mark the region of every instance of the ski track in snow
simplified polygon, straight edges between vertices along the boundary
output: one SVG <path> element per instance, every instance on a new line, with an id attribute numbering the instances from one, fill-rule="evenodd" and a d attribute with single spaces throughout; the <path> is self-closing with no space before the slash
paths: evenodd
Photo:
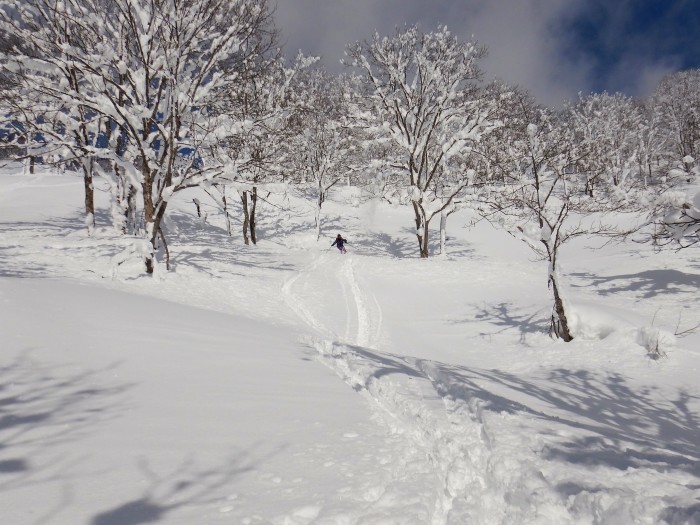
<path id="1" fill-rule="evenodd" d="M 349 258 L 345 262 L 341 269 L 341 280 L 349 286 L 352 296 L 350 301 L 347 300 L 347 293 L 344 287 L 344 292 L 346 295 L 346 303 L 349 305 L 354 305 L 354 310 L 356 314 L 356 334 L 354 337 L 354 344 L 358 346 L 371 348 L 378 347 L 381 333 L 382 311 L 376 299 L 373 295 L 369 297 L 362 291 L 355 275 L 354 264 L 354 260 Z M 351 317 L 349 307 L 348 314 L 348 321 Z M 349 332 L 347 337 L 351 337 Z"/>
<path id="2" fill-rule="evenodd" d="M 323 455 L 327 441 L 297 452 L 293 470 L 332 468 L 343 485 L 336 491 L 302 493 L 303 505 L 289 510 L 282 501 L 278 507 L 286 514 L 267 521 L 257 516 L 246 522 L 279 525 L 501 524 L 574 525 L 657 524 L 662 509 L 671 508 L 667 525 L 699 525 L 697 471 L 691 433 L 696 426 L 692 413 L 660 420 L 661 409 L 646 417 L 636 417 L 647 401 L 662 399 L 645 394 L 639 403 L 611 402 L 604 394 L 581 407 L 580 419 L 557 425 L 557 410 L 545 421 L 525 406 L 510 412 L 474 396 L 475 389 L 466 384 L 459 372 L 471 368 L 406 356 L 403 348 L 390 347 L 386 326 L 400 326 L 388 313 L 384 319 L 381 307 L 364 278 L 377 261 L 357 254 L 339 256 L 334 253 L 307 254 L 307 264 L 282 283 L 282 299 L 311 336 L 309 344 L 322 362 L 366 401 L 374 423 L 344 434 L 340 441 L 354 441 L 343 452 L 360 450 L 359 457 Z M 45 218 L 3 223 L 0 229 L 0 244 L 6 277 L 52 277 L 78 279 L 226 312 L 246 303 L 249 288 L 235 286 L 249 277 L 265 279 L 266 286 L 257 287 L 257 304 L 266 306 L 251 317 L 288 321 L 292 316 L 280 316 L 277 276 L 286 272 L 287 264 L 274 274 L 275 279 L 254 264 L 240 275 L 231 271 L 229 248 L 217 248 L 214 257 L 205 241 L 188 246 L 189 255 L 203 253 L 168 276 L 167 287 L 154 287 L 148 281 L 135 286 L 109 281 L 110 259 L 117 247 L 132 245 L 131 239 L 115 240 L 109 229 L 99 229 L 88 240 L 81 231 L 53 219 L 53 212 Z M 600 278 L 604 285 L 590 293 L 607 293 L 618 288 L 641 296 L 654 294 L 659 283 L 634 280 L 635 268 L 627 275 Z M 620 429 L 606 433 L 605 420 L 587 432 L 584 417 L 594 417 L 598 408 L 613 410 L 623 409 L 610 426 L 628 421 L 639 440 L 608 444 L 622 435 Z M 548 459 L 546 445 L 566 451 L 579 433 L 582 440 L 602 436 L 590 446 L 571 449 L 573 460 L 565 462 Z M 675 439 L 685 445 L 685 454 L 672 452 L 674 444 L 654 444 L 654 425 L 659 424 L 659 438 Z M 674 270 L 678 288 L 694 282 L 694 271 L 686 274 Z M 668 294 L 667 306 L 679 304 L 692 309 L 693 300 Z M 577 363 L 573 358 L 544 353 L 538 356 L 548 362 Z M 16 188 L 72 187 L 76 184 L 29 184 L 22 181 Z M 193 287 L 202 272 L 215 280 L 213 286 Z M 499 274 L 492 271 L 474 276 L 482 283 Z M 264 472 L 271 485 L 279 486 L 282 478 Z M 574 405 L 584 399 L 585 391 L 569 398 Z M 601 345 L 617 350 L 614 336 Z M 231 512 L 235 507 L 228 500 L 220 512 Z M 639 279 L 652 272 L 672 272 L 665 269 L 639 272 Z M 685 400 L 679 398 L 678 415 L 685 409 Z M 338 456 L 348 460 L 341 463 L 328 460 Z M 664 405 L 672 409 L 675 402 L 670 397 Z M 84 268 L 95 268 L 85 279 Z M 4 200 L 15 206 L 15 198 Z"/>
<path id="3" fill-rule="evenodd" d="M 298 298 L 304 296 L 295 290 L 302 287 L 297 284 L 299 282 L 305 283 L 309 280 L 309 276 L 314 274 L 327 258 L 327 256 L 322 256 L 313 261 L 311 265 L 289 279 L 284 283 L 282 288 L 283 296 L 288 305 L 300 318 L 305 323 L 315 331 L 322 337 L 333 337 L 333 332 L 329 329 L 313 314 L 311 310 L 304 301 Z"/>
<path id="4" fill-rule="evenodd" d="M 400 514 L 402 504 L 401 485 L 420 478 L 425 495 L 423 513 L 414 512 L 410 522 L 443 525 L 470 523 L 513 523 L 539 519 L 537 500 L 544 497 L 550 510 L 559 506 L 540 472 L 530 472 L 527 480 L 499 480 L 498 471 L 519 472 L 509 462 L 518 461 L 518 445 L 511 445 L 511 450 L 497 450 L 510 460 L 496 458 L 493 436 L 485 422 L 478 403 L 458 394 L 459 385 L 451 385 L 436 363 L 384 353 L 378 350 L 382 337 L 382 310 L 376 299 L 358 277 L 358 260 L 349 257 L 339 266 L 337 260 L 323 255 L 285 283 L 283 290 L 286 302 L 315 333 L 312 343 L 322 361 L 355 390 L 367 398 L 377 417 L 387 425 L 401 452 L 384 487 L 374 489 L 381 495 L 376 502 L 363 510 L 364 516 L 371 516 L 378 506 L 386 507 L 388 493 Z M 347 310 L 342 342 L 338 331 L 333 330 L 305 300 L 305 294 L 314 289 L 314 282 L 330 278 L 340 287 Z M 523 512 L 522 501 L 530 501 L 531 516 Z M 355 523 L 364 523 L 363 516 L 357 516 Z M 528 473 L 527 466 L 519 464 L 519 468 Z"/>

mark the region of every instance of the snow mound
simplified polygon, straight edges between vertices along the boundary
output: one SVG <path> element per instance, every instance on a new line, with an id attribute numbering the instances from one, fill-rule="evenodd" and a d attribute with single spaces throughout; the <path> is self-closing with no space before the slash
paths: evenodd
<path id="1" fill-rule="evenodd" d="M 639 328 L 637 332 L 637 343 L 646 349 L 650 358 L 658 359 L 667 355 L 668 351 L 675 347 L 677 342 L 675 335 L 667 331 L 650 326 Z"/>
<path id="2" fill-rule="evenodd" d="M 668 351 L 676 347 L 677 341 L 675 335 L 666 330 L 647 325 L 640 319 L 633 319 L 629 312 L 621 312 L 611 308 L 583 304 L 573 307 L 570 317 L 571 330 L 575 338 L 585 340 L 602 340 L 614 335 L 646 349 L 648 356 L 654 359 L 667 356 Z"/>
<path id="3" fill-rule="evenodd" d="M 629 318 L 627 312 L 623 313 L 617 310 L 611 308 L 607 308 L 598 304 L 589 304 L 584 303 L 580 304 L 572 305 L 569 321 L 572 334 L 575 338 L 588 340 L 603 339 L 618 331 L 634 329 L 635 325 Z"/>

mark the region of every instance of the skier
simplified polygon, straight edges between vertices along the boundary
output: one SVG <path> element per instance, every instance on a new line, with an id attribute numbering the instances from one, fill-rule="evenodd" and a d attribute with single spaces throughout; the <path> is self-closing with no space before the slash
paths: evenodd
<path id="1" fill-rule="evenodd" d="M 346 239 L 342 238 L 341 234 L 338 234 L 331 246 L 337 246 L 339 252 L 345 254 L 346 252 L 346 248 L 345 250 L 344 244 L 349 242 Z"/>

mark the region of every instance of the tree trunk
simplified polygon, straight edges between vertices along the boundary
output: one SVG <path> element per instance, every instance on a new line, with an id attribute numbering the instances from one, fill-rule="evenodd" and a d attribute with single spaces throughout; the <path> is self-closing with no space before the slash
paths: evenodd
<path id="1" fill-rule="evenodd" d="M 317 242 L 320 238 L 321 230 L 321 215 L 322 205 L 325 199 L 325 195 L 320 179 L 317 182 L 317 189 L 318 193 L 317 198 L 315 213 L 316 238 Z"/>
<path id="2" fill-rule="evenodd" d="M 147 274 L 152 275 L 155 267 L 155 260 L 157 249 L 157 239 L 160 232 L 160 225 L 165 209 L 166 203 L 163 202 L 161 208 L 157 210 L 153 201 L 152 188 L 153 183 L 149 173 L 144 173 L 144 182 L 142 183 L 144 216 L 146 238 L 150 244 L 150 253 L 144 255 L 146 271 Z"/>
<path id="3" fill-rule="evenodd" d="M 171 266 L 170 265 L 170 255 L 168 247 L 164 233 L 162 229 L 159 224 L 158 230 L 161 240 L 163 244 L 163 248 L 165 255 L 166 270 L 170 270 Z"/>
<path id="4" fill-rule="evenodd" d="M 428 222 L 422 209 L 417 202 L 413 202 L 414 210 L 415 214 L 416 232 L 419 248 L 420 258 L 429 258 L 428 241 Z"/>
<path id="5" fill-rule="evenodd" d="M 230 237 L 232 235 L 231 220 L 230 214 L 228 208 L 228 204 L 226 194 L 226 186 L 222 186 L 222 200 L 224 215 L 226 223 L 227 232 Z"/>
<path id="6" fill-rule="evenodd" d="M 137 194 L 137 189 L 127 181 L 128 189 L 126 196 L 126 204 L 125 213 L 127 233 L 135 234 L 140 230 L 137 217 L 137 204 L 136 200 Z"/>
<path id="7" fill-rule="evenodd" d="M 573 340 L 570 330 L 563 300 L 559 288 L 556 272 L 552 271 L 549 277 L 549 282 L 552 288 L 554 300 L 554 305 L 551 320 L 551 332 L 559 338 L 563 339 L 565 342 L 569 342 Z"/>
<path id="8" fill-rule="evenodd" d="M 93 174 L 93 167 L 94 159 L 90 158 L 91 159 L 82 161 L 84 177 L 84 183 L 86 224 L 88 228 L 88 232 L 91 233 L 95 226 L 94 207 L 94 197 Z"/>
<path id="9" fill-rule="evenodd" d="M 125 192 L 126 177 L 121 174 L 119 165 L 115 162 L 113 165 L 113 169 L 116 181 L 116 185 L 111 189 L 113 201 L 111 211 L 111 216 L 114 227 L 124 235 L 126 235 L 127 231 L 128 214 L 125 203 L 126 199 Z"/>
<path id="10" fill-rule="evenodd" d="M 256 217 L 257 195 L 257 188 L 253 186 L 251 194 L 251 204 L 249 218 L 249 224 L 251 241 L 255 245 L 257 241 L 256 234 Z"/>
<path id="11" fill-rule="evenodd" d="M 321 228 L 320 225 L 320 215 L 321 211 L 320 204 L 317 203 L 316 209 L 315 210 L 315 214 L 314 218 L 315 218 L 316 240 L 319 241 L 320 239 Z"/>
<path id="12" fill-rule="evenodd" d="M 420 254 L 421 258 L 429 258 L 428 235 L 428 225 L 426 224 L 422 238 L 422 242 Z"/>
<path id="13" fill-rule="evenodd" d="M 169 253 L 163 232 L 161 228 L 162 224 L 162 220 L 165 214 L 166 202 L 162 202 L 157 213 L 151 215 L 151 218 L 149 222 L 149 215 L 146 215 L 146 227 L 147 237 L 151 246 L 151 253 L 145 257 L 146 272 L 149 274 L 153 274 L 155 266 L 155 260 L 158 249 L 158 237 L 160 236 L 163 242 L 166 255 L 166 269 L 170 269 L 169 258 Z"/>
<path id="14" fill-rule="evenodd" d="M 155 264 L 154 260 L 155 254 L 155 250 L 156 238 L 155 236 L 148 240 L 152 246 L 152 250 L 151 254 L 145 256 L 145 263 L 146 273 L 150 275 L 154 273 Z"/>
<path id="15" fill-rule="evenodd" d="M 443 211 L 440 217 L 440 253 L 442 256 L 446 256 L 446 230 L 447 214 Z"/>
<path id="16" fill-rule="evenodd" d="M 139 230 L 137 222 L 137 189 L 129 181 L 126 175 L 116 162 L 113 167 L 117 184 L 112 190 L 112 196 L 114 200 L 112 211 L 112 220 L 115 228 L 119 230 L 123 235 L 130 234 L 136 234 Z"/>
<path id="17" fill-rule="evenodd" d="M 248 192 L 244 190 L 241 194 L 241 198 L 243 209 L 243 237 L 245 245 L 250 245 L 249 233 L 248 235 L 249 230 L 250 218 L 248 206 Z"/>

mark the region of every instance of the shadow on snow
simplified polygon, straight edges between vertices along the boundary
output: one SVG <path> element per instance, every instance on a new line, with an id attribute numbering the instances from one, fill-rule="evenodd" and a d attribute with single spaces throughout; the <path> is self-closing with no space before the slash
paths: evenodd
<path id="1" fill-rule="evenodd" d="M 610 295 L 620 292 L 633 292 L 641 294 L 645 298 L 651 298 L 658 295 L 667 294 L 695 293 L 700 286 L 700 275 L 669 269 L 643 271 L 635 274 L 624 274 L 608 276 L 593 275 L 588 273 L 571 273 L 572 277 L 580 278 L 584 283 L 576 284 L 572 283 L 572 287 L 588 287 L 592 285 L 597 289 L 597 293 L 601 295 Z"/>
<path id="2" fill-rule="evenodd" d="M 228 494 L 222 492 L 232 481 L 242 474 L 255 469 L 259 461 L 245 459 L 254 455 L 253 450 L 235 455 L 225 462 L 209 469 L 198 468 L 192 460 L 186 460 L 169 472 L 156 474 L 146 460 L 140 460 L 138 466 L 143 478 L 148 481 L 148 487 L 145 492 L 134 499 L 120 504 L 93 517 L 89 525 L 136 525 L 159 522 L 170 512 L 190 506 L 200 508 L 205 505 L 221 504 Z M 269 453 L 258 460 L 263 461 L 274 454 Z"/>
<path id="3" fill-rule="evenodd" d="M 535 419 L 546 423 L 546 428 L 553 429 L 548 443 L 540 452 L 543 458 L 551 461 L 595 467 L 601 466 L 625 471 L 629 469 L 653 469 L 661 472 L 678 471 L 700 478 L 700 418 L 697 411 L 700 400 L 680 388 L 671 396 L 661 394 L 652 386 L 632 386 L 619 373 L 561 369 L 551 370 L 546 377 L 525 378 L 496 369 L 480 369 L 419 360 L 348 346 L 357 355 L 374 369 L 368 380 L 396 373 L 411 376 L 428 376 L 442 396 L 470 403 L 478 399 L 480 410 L 503 414 L 527 415 L 526 421 Z M 697 510 L 668 507 L 665 515 L 677 517 L 690 516 Z M 592 488 L 567 485 L 556 487 L 564 497 Z M 576 431 L 559 432 L 568 428 Z"/>
<path id="4" fill-rule="evenodd" d="M 75 441 L 109 419 L 115 417 L 124 408 L 118 398 L 131 387 L 127 384 L 110 384 L 104 378 L 111 376 L 118 363 L 104 369 L 75 371 L 60 367 L 53 367 L 35 362 L 31 357 L 32 351 L 27 350 L 11 362 L 0 367 L 0 475 L 0 490 L 6 491 L 62 479 L 69 475 L 70 466 L 65 458 L 58 458 L 40 463 L 33 459 L 38 452 L 50 450 L 55 445 Z"/>
<path id="5" fill-rule="evenodd" d="M 526 345 L 526 338 L 528 334 L 540 333 L 548 333 L 549 309 L 540 309 L 531 313 L 525 313 L 519 314 L 514 311 L 514 305 L 503 302 L 495 305 L 484 304 L 484 305 L 476 308 L 476 312 L 472 318 L 454 321 L 454 323 L 471 323 L 477 321 L 482 322 L 486 322 L 496 327 L 494 331 L 486 331 L 482 330 L 478 332 L 478 336 L 489 338 L 495 335 L 501 334 L 509 330 L 516 329 L 520 334 L 520 342 Z"/>

